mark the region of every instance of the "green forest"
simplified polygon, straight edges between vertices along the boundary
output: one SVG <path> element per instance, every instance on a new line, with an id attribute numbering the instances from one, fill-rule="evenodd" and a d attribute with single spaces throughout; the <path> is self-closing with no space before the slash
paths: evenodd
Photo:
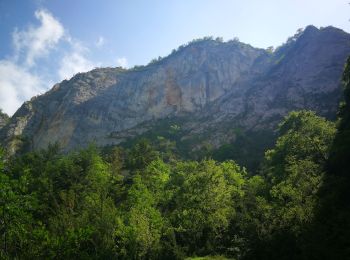
<path id="1" fill-rule="evenodd" d="M 194 258 L 203 259 L 347 259 L 350 255 L 350 169 L 348 160 L 350 156 L 350 57 L 343 73 L 344 99 L 340 105 L 337 122 L 330 122 L 311 111 L 293 111 L 279 124 L 277 140 L 273 148 L 267 151 L 257 173 L 252 174 L 232 160 L 216 161 L 209 156 L 199 160 L 185 160 L 177 151 L 173 142 L 161 137 L 157 143 L 142 139 L 129 148 L 115 147 L 100 149 L 92 145 L 85 149 L 64 154 L 56 144 L 45 150 L 26 153 L 10 157 L 4 148 L 0 153 L 0 259 L 190 259 Z"/>

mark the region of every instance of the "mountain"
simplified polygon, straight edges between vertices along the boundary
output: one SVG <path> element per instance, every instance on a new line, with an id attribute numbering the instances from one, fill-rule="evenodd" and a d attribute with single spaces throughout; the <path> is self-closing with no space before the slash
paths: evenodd
<path id="1" fill-rule="evenodd" d="M 55 85 L 51 90 L 24 103 L 0 132 L 1 140 L 13 153 L 21 147 L 29 150 L 44 148 L 49 144 L 57 142 L 66 150 L 82 147 L 93 141 L 100 146 L 119 144 L 138 136 L 150 136 L 163 135 L 176 140 L 187 153 L 208 146 L 216 151 L 215 156 L 229 156 L 233 149 L 221 150 L 221 145 L 228 144 L 237 148 L 231 157 L 260 148 L 245 149 L 249 142 L 260 142 L 261 152 L 273 141 L 273 131 L 282 117 L 292 110 L 299 109 L 310 109 L 329 118 L 335 118 L 339 100 L 341 96 L 340 80 L 346 58 L 350 55 L 350 35 L 340 29 L 329 27 L 319 29 L 313 26 L 308 26 L 287 40 L 288 41 L 274 51 L 256 48 L 235 40 L 223 42 L 219 39 L 205 38 L 180 47 L 167 57 L 154 61 L 146 66 L 138 66 L 128 70 L 121 68 L 98 68 L 86 73 L 79 73 L 72 78 Z"/>

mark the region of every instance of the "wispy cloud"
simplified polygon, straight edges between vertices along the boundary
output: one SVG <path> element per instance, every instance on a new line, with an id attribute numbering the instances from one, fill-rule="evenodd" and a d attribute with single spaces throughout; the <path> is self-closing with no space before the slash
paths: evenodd
<path id="1" fill-rule="evenodd" d="M 127 68 L 128 66 L 128 62 L 126 58 L 124 57 L 120 57 L 119 59 L 118 57 L 116 61 L 117 65 L 118 66 L 122 66 L 120 67 Z"/>
<path id="2" fill-rule="evenodd" d="M 55 47 L 62 38 L 64 34 L 64 29 L 60 22 L 53 17 L 50 13 L 44 10 L 39 10 L 35 12 L 35 16 L 40 22 L 40 27 L 35 27 L 31 26 L 28 30 L 19 31 L 17 28 L 13 33 L 13 42 L 15 50 L 15 56 L 17 60 L 19 58 L 24 55 L 25 65 L 31 67 L 35 64 L 36 59 L 47 56 L 51 49 Z"/>
<path id="3" fill-rule="evenodd" d="M 64 55 L 60 63 L 60 66 L 58 71 L 59 77 L 60 80 L 67 79 L 71 78 L 75 74 L 79 72 L 83 72 L 88 71 L 92 69 L 98 65 L 99 64 L 95 64 L 88 59 L 86 57 L 86 53 L 89 52 L 89 49 L 85 47 L 80 43 L 73 39 L 69 38 L 69 41 L 71 45 L 71 50 Z"/>
<path id="4" fill-rule="evenodd" d="M 95 44 L 98 48 L 102 47 L 105 43 L 105 38 L 101 36 L 99 36 L 99 37 Z"/>
<path id="5" fill-rule="evenodd" d="M 51 13 L 43 9 L 35 11 L 35 16 L 39 22 L 38 26 L 31 25 L 24 29 L 20 30 L 16 28 L 12 34 L 13 54 L 10 58 L 0 60 L 0 108 L 11 116 L 24 101 L 28 100 L 33 96 L 45 92 L 51 85 L 53 81 L 67 79 L 79 72 L 84 72 L 89 70 L 96 66 L 92 61 L 87 58 L 89 51 L 82 43 L 70 36 L 61 23 Z M 44 58 L 52 67 L 51 70 L 43 67 L 41 62 Z M 55 64 L 48 61 L 52 56 L 53 51 L 55 51 Z M 101 38 L 100 45 L 105 39 Z"/>
<path id="6" fill-rule="evenodd" d="M 12 115 L 18 108 L 22 103 L 22 102 L 39 93 L 45 88 L 45 84 L 43 80 L 37 76 L 32 74 L 25 69 L 21 67 L 10 61 L 0 61 L 0 102 L 1 106 L 7 114 Z"/>

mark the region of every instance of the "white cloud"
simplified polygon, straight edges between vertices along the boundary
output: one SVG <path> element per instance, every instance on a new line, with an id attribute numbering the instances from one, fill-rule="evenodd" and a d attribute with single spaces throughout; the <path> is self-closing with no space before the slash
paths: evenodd
<path id="1" fill-rule="evenodd" d="M 90 70 L 96 66 L 87 57 L 89 50 L 81 43 L 69 35 L 59 21 L 49 12 L 45 10 L 39 10 L 35 12 L 35 16 L 41 23 L 37 26 L 30 25 L 26 30 L 21 30 L 15 29 L 12 36 L 14 51 L 13 56 L 7 59 L 0 60 L 0 106 L 7 114 L 12 115 L 20 106 L 24 101 L 28 100 L 33 96 L 43 93 L 51 86 L 53 81 L 69 78 L 79 72 L 84 72 Z M 55 50 L 55 58 L 56 62 L 50 62 L 51 67 L 48 68 L 37 60 L 45 58 L 52 57 L 52 50 Z M 103 39 L 100 44 L 105 40 Z"/>
<path id="2" fill-rule="evenodd" d="M 118 66 L 120 66 L 124 68 L 127 68 L 128 66 L 128 62 L 126 58 L 124 57 L 120 57 L 122 58 L 117 58 L 116 62 Z"/>
<path id="3" fill-rule="evenodd" d="M 94 68 L 95 66 L 92 62 L 87 59 L 81 51 L 77 50 L 74 51 L 66 54 L 61 61 L 60 66 L 58 73 L 59 73 L 60 80 L 67 79 L 68 79 L 75 75 L 76 73 L 89 71 L 90 70 Z"/>
<path id="4" fill-rule="evenodd" d="M 20 106 L 24 100 L 27 100 L 41 92 L 45 87 L 43 80 L 37 76 L 33 75 L 24 69 L 18 66 L 10 61 L 0 61 L 0 104 L 3 109 L 7 114 L 12 115 Z"/>
<path id="5" fill-rule="evenodd" d="M 83 44 L 69 36 L 65 39 L 69 42 L 71 50 L 68 52 L 66 52 L 59 64 L 58 75 L 60 80 L 69 79 L 76 74 L 81 72 L 85 72 L 90 70 L 99 65 L 100 64 L 95 64 L 86 57 L 86 55 L 89 51 L 89 49 L 83 45 Z"/>
<path id="6" fill-rule="evenodd" d="M 37 59 L 48 55 L 49 51 L 55 47 L 64 34 L 64 29 L 60 22 L 53 17 L 48 11 L 44 10 L 39 10 L 35 12 L 35 16 L 40 22 L 40 27 L 29 27 L 29 29 L 24 31 L 19 31 L 16 29 L 13 33 L 13 41 L 17 58 L 23 55 L 25 60 L 25 65 L 29 67 L 35 65 L 36 58 Z"/>
<path id="7" fill-rule="evenodd" d="M 98 48 L 102 47 L 105 43 L 105 41 L 104 37 L 100 36 L 99 37 L 95 44 Z"/>

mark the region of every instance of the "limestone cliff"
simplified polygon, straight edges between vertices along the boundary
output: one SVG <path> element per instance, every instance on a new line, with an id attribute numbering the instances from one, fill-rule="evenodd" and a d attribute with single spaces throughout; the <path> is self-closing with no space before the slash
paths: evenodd
<path id="1" fill-rule="evenodd" d="M 196 135 L 202 136 L 216 148 L 225 142 L 235 139 L 235 132 L 227 130 L 240 128 L 246 131 L 257 131 L 263 129 L 274 129 L 277 121 L 290 110 L 307 108 L 329 117 L 334 117 L 341 94 L 340 78 L 345 60 L 350 53 L 350 35 L 338 29 L 331 27 L 320 29 L 310 26 L 290 39 L 273 53 L 236 41 L 225 42 L 209 39 L 194 42 L 182 47 L 167 57 L 148 65 L 126 70 L 121 68 L 101 68 L 85 73 L 79 74 L 54 86 L 50 91 L 27 102 L 16 112 L 7 125 L 0 130 L 0 136 L 4 144 L 14 151 L 21 145 L 26 144 L 28 149 L 44 148 L 50 143 L 59 142 L 66 150 L 84 146 L 93 141 L 101 146 L 117 144 L 152 129 L 159 120 L 181 118 L 183 134 L 181 139 L 185 140 Z"/>

